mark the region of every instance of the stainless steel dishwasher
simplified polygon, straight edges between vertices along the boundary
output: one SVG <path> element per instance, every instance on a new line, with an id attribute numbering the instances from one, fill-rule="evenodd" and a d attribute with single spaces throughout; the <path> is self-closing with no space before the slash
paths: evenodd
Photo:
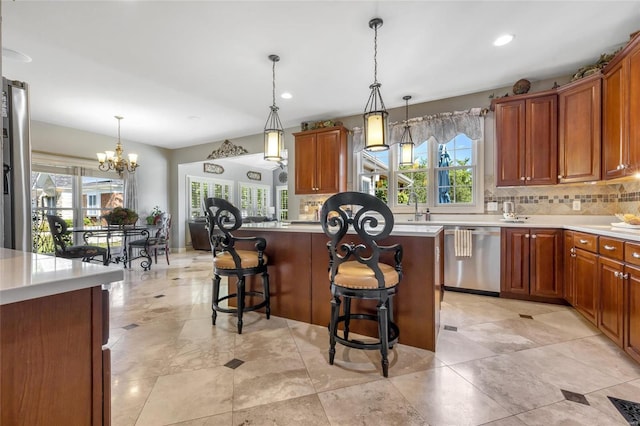
<path id="1" fill-rule="evenodd" d="M 457 290 L 490 295 L 498 295 L 500 291 L 500 227 L 459 226 L 461 227 L 445 227 L 445 256 L 444 261 L 445 265 L 444 280 L 445 288 L 451 290 Z M 472 252 L 470 257 L 455 256 L 455 229 L 468 229 L 472 231 Z"/>

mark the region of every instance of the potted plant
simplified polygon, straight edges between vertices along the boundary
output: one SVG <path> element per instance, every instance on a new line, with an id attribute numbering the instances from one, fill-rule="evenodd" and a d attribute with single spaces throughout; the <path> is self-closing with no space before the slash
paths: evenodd
<path id="1" fill-rule="evenodd" d="M 131 225 L 135 224 L 138 219 L 138 214 L 134 211 L 128 208 L 116 207 L 109 213 L 103 216 L 108 225 Z"/>
<path id="2" fill-rule="evenodd" d="M 160 210 L 159 206 L 155 206 L 150 213 L 146 218 L 146 220 L 147 224 L 152 225 L 156 224 L 159 219 L 164 212 Z"/>

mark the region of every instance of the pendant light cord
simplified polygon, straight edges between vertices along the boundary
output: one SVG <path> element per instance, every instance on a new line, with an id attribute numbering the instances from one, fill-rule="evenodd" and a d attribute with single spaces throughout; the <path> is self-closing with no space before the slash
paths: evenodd
<path id="1" fill-rule="evenodd" d="M 378 83 L 377 82 L 377 31 L 378 25 L 375 25 L 374 32 L 374 84 Z"/>
<path id="2" fill-rule="evenodd" d="M 275 65 L 276 61 L 274 60 L 273 59 L 272 70 L 272 97 L 273 105 L 274 109 L 276 107 L 275 98 Z"/>

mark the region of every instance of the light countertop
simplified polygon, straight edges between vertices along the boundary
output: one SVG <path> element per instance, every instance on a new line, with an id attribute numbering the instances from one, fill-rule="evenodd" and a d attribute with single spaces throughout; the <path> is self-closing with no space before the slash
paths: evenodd
<path id="1" fill-rule="evenodd" d="M 81 289 L 123 280 L 124 274 L 121 266 L 104 266 L 100 264 L 83 262 L 79 259 L 73 260 L 58 258 L 48 255 L 25 252 L 0 248 L 0 305 L 12 303 Z"/>
<path id="2" fill-rule="evenodd" d="M 257 229 L 266 231 L 283 232 L 318 233 L 324 233 L 319 223 L 301 222 L 297 223 L 279 222 L 264 222 L 260 223 L 243 223 L 241 229 Z M 419 224 L 401 224 L 399 223 L 395 225 L 391 235 L 402 236 L 408 236 L 431 237 L 435 236 L 443 230 L 443 226 L 433 223 L 424 222 Z"/>

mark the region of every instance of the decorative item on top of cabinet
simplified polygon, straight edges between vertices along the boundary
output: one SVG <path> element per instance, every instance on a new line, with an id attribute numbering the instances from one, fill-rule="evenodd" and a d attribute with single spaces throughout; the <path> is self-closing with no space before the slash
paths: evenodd
<path id="1" fill-rule="evenodd" d="M 294 133 L 295 141 L 295 194 L 328 194 L 346 191 L 347 171 L 347 129 L 341 126 L 326 128 L 303 132 Z"/>
<path id="2" fill-rule="evenodd" d="M 562 248 L 563 240 L 562 230 L 554 229 L 524 228 L 501 228 L 501 296 L 528 300 L 564 303 L 563 298 Z"/>
<path id="3" fill-rule="evenodd" d="M 557 183 L 557 95 L 555 90 L 550 90 L 545 92 L 495 99 L 491 102 L 495 108 L 497 164 L 496 186 L 549 185 Z"/>
<path id="4" fill-rule="evenodd" d="M 558 88 L 558 179 L 559 183 L 569 183 L 601 180 L 601 84 L 602 74 L 598 73 Z"/>
<path id="5" fill-rule="evenodd" d="M 640 33 L 637 33 L 622 51 L 617 54 L 605 68 L 603 72 L 602 137 L 602 149 L 603 153 L 602 174 L 604 179 L 611 179 L 631 175 L 640 170 L 640 120 L 636 119 L 640 116 Z"/>

